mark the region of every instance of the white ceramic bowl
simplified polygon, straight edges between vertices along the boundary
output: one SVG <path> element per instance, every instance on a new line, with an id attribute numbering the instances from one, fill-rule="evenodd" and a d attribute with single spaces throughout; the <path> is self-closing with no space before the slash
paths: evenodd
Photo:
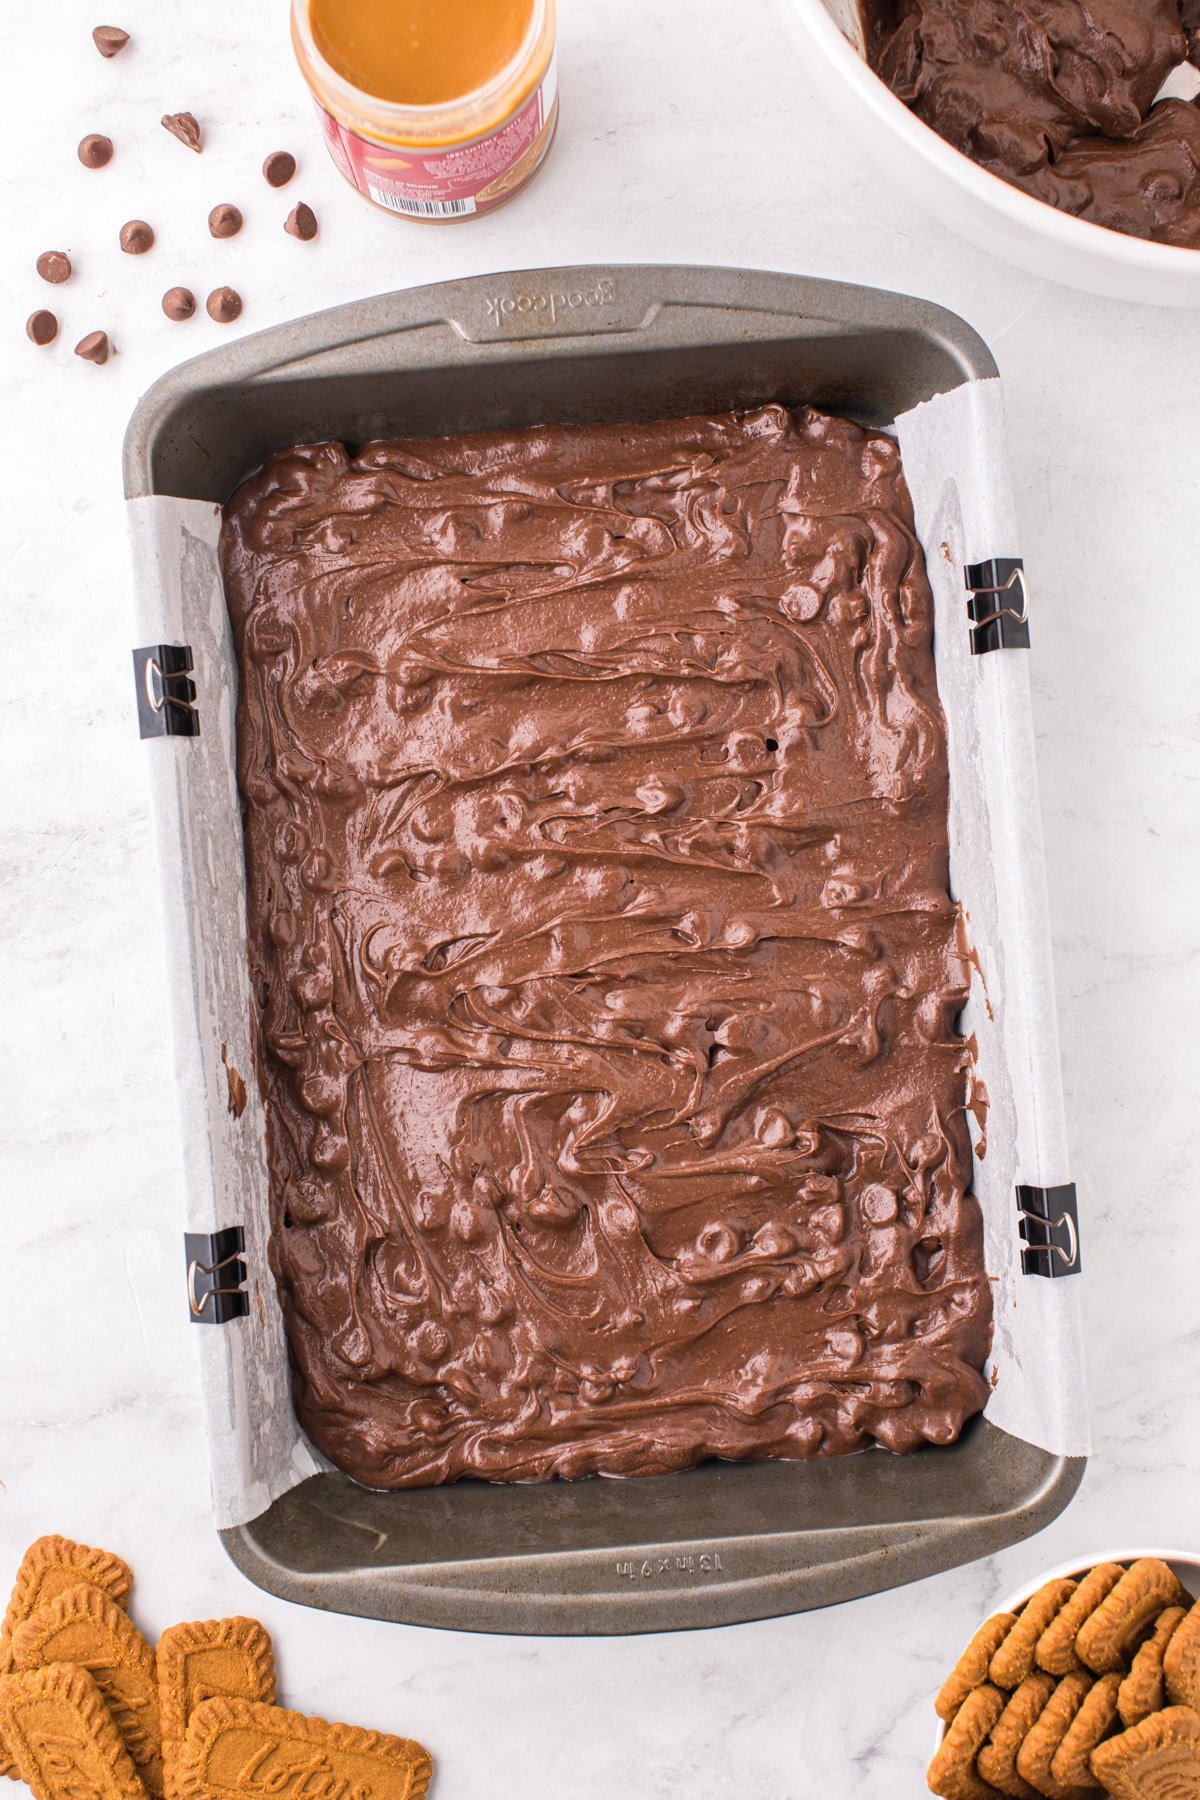
<path id="1" fill-rule="evenodd" d="M 1194 1598 L 1200 1597 L 1200 1553 L 1161 1548 L 1142 1548 L 1101 1549 L 1084 1558 L 1078 1558 L 1041 1571 L 991 1610 L 991 1614 L 1018 1611 L 1046 1582 L 1064 1577 L 1077 1579 L 1100 1563 L 1111 1562 L 1127 1565 L 1141 1558 L 1156 1558 L 1167 1563 L 1185 1588 Z M 947 1726 L 939 1720 L 936 1727 L 934 1751 L 945 1738 Z M 952 1666 L 948 1659 L 947 1670 Z"/>
<path id="2" fill-rule="evenodd" d="M 1174 306 L 1200 306 L 1200 251 L 1155 244 L 1100 227 L 1049 207 L 978 166 L 929 129 L 876 77 L 837 20 L 851 28 L 855 0 L 775 0 L 782 19 L 801 52 L 807 72 L 837 117 L 884 171 L 924 207 L 966 239 L 1032 273 L 1114 299 Z"/>

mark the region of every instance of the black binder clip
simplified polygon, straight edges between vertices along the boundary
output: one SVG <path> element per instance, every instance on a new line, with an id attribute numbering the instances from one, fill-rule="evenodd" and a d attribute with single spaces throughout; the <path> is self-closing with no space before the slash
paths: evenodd
<path id="1" fill-rule="evenodd" d="M 1081 1270 L 1081 1259 L 1076 1188 L 1072 1183 L 1047 1188 L 1020 1184 L 1016 1187 L 1019 1235 L 1022 1241 L 1021 1264 L 1024 1273 L 1052 1279 L 1078 1274 Z"/>
<path id="2" fill-rule="evenodd" d="M 967 605 L 972 655 L 978 655 L 1005 648 L 1029 648 L 1028 595 L 1022 558 L 997 558 L 965 567 L 965 579 L 970 595 Z"/>
<path id="3" fill-rule="evenodd" d="M 235 1225 L 212 1233 L 185 1233 L 185 1252 L 187 1264 L 187 1291 L 190 1315 L 193 1322 L 223 1324 L 248 1314 L 250 1304 L 242 1286 L 248 1278 L 244 1257 L 245 1244 L 243 1228 Z"/>
<path id="4" fill-rule="evenodd" d="M 139 733 L 142 738 L 169 736 L 198 737 L 200 729 L 195 682 L 191 678 L 193 658 L 190 646 L 159 645 L 134 649 L 133 654 Z"/>

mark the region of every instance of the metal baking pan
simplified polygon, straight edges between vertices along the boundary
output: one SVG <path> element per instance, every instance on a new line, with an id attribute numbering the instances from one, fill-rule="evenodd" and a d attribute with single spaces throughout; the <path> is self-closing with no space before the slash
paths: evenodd
<path id="1" fill-rule="evenodd" d="M 920 402 L 996 376 L 989 350 L 960 318 L 924 302 L 849 285 L 726 268 L 621 267 L 534 271 L 459 281 L 367 299 L 250 337 L 185 364 L 158 382 L 137 406 L 125 443 L 125 493 L 136 505 L 152 495 L 218 504 L 270 452 L 298 441 L 432 435 L 549 422 L 656 418 L 774 401 L 808 403 L 883 427 Z M 545 1634 L 630 1632 L 714 1625 L 818 1607 L 899 1584 L 994 1552 L 1040 1530 L 1066 1506 L 1082 1479 L 1085 1456 L 1054 1454 L 979 1417 L 955 1445 L 898 1457 L 877 1450 L 827 1463 L 711 1464 L 678 1476 L 521 1486 L 475 1483 L 395 1493 L 372 1492 L 323 1467 L 220 1534 L 232 1559 L 267 1591 L 315 1607 L 442 1627 Z M 181 857 L 194 852 L 202 821 L 180 817 L 160 839 L 168 923 L 193 974 L 174 996 L 181 1089 L 196 1089 L 198 996 L 220 976 L 205 964 L 204 921 L 175 904 Z M 213 1195 L 212 1157 L 184 1144 L 191 1223 L 229 1224 L 230 1185 Z M 274 1316 L 265 1264 L 255 1274 L 253 1233 L 246 1253 L 257 1304 L 247 1317 L 201 1331 L 205 1382 L 220 1381 L 208 1342 L 227 1342 Z M 210 1440 L 239 1406 L 248 1406 L 256 1435 L 287 1392 L 250 1394 L 231 1377 L 230 1398 L 208 1406 Z M 226 1128 L 217 1088 L 183 1101 L 214 1135 Z M 186 757 L 207 740 L 148 745 L 149 756 Z M 247 1028 L 231 1011 L 221 1023 L 221 1052 Z M 260 1136 L 243 1168 L 266 1162 Z M 161 575 L 142 569 L 148 592 Z"/>

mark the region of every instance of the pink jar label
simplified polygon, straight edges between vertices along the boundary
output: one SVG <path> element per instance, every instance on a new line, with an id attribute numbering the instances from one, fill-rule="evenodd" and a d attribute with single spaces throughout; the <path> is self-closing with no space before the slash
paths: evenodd
<path id="1" fill-rule="evenodd" d="M 396 214 L 419 219 L 451 219 L 485 212 L 501 202 L 529 175 L 544 151 L 543 134 L 553 112 L 556 95 L 556 59 L 554 55 L 541 82 L 517 113 L 483 136 L 465 144 L 422 152 L 410 147 L 374 142 L 348 130 L 316 102 L 330 154 L 344 177 L 363 194 Z"/>

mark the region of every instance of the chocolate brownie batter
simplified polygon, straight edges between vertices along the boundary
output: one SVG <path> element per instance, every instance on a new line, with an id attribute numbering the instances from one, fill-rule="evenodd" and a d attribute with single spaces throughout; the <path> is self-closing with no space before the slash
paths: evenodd
<path id="1" fill-rule="evenodd" d="M 876 71 L 925 123 L 982 166 L 1049 203 L 1125 233 L 1177 245 L 1200 248 L 1200 106 L 1183 100 L 1156 101 L 1165 79 L 1200 42 L 1200 6 L 1194 1 L 1150 0 L 864 0 L 868 57 Z"/>
<path id="2" fill-rule="evenodd" d="M 1030 191 L 1061 209 L 1136 236 L 1152 235 L 1158 241 L 1200 249 L 1200 105 L 1170 98 L 1153 107 L 1146 122 L 1130 140 L 1119 142 L 1096 138 L 1073 141 L 1055 163 L 1049 163 L 1030 179 Z M 1160 216 L 1156 230 L 1143 232 L 1148 201 L 1154 204 Z"/>
<path id="3" fill-rule="evenodd" d="M 709 1458 L 801 1457 L 949 1442 L 984 1402 L 990 1304 L 964 1112 L 969 1054 L 955 1027 L 968 984 L 958 913 L 947 892 L 947 750 L 931 652 L 931 598 L 895 442 L 816 411 L 752 413 L 623 426 L 567 426 L 416 442 L 305 446 L 273 458 L 229 503 L 220 548 L 241 673 L 237 736 L 248 868 L 249 939 L 273 1193 L 272 1252 L 304 1427 L 337 1465 L 372 1486 L 672 1471 Z"/>

